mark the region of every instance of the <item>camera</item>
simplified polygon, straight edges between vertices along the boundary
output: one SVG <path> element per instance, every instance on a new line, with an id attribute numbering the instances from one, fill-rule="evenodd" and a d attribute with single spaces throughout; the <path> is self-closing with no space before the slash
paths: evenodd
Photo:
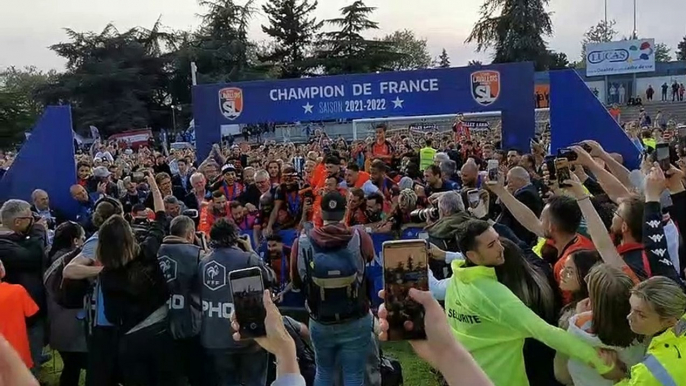
<path id="1" fill-rule="evenodd" d="M 438 220 L 439 216 L 439 212 L 438 208 L 434 207 L 422 209 L 417 209 L 411 212 L 410 213 L 410 219 L 412 223 L 422 223 L 430 221 L 434 221 Z"/>

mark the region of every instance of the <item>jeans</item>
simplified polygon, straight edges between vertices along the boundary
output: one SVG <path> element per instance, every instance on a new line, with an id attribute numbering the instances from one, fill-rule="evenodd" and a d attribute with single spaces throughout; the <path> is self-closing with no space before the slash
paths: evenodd
<path id="1" fill-rule="evenodd" d="M 45 319 L 38 319 L 27 329 L 31 356 L 34 364 L 31 370 L 34 376 L 38 376 L 40 372 L 42 362 L 41 362 L 43 350 L 45 343 Z"/>
<path id="2" fill-rule="evenodd" d="M 261 348 L 253 352 L 238 352 L 233 350 L 211 349 L 206 351 L 210 358 L 210 362 L 214 380 L 205 384 L 216 386 L 265 386 L 267 379 L 268 353 Z"/>
<path id="3" fill-rule="evenodd" d="M 339 324 L 322 324 L 310 319 L 309 328 L 314 349 L 317 369 L 314 386 L 329 386 L 334 384 L 337 363 L 343 372 L 343 386 L 360 386 L 364 384 L 366 363 L 372 342 L 372 316 L 369 314 L 359 319 Z"/>

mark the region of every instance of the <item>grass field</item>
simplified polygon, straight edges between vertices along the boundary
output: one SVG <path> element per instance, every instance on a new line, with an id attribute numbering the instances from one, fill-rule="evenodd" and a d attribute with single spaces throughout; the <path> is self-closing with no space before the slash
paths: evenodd
<path id="1" fill-rule="evenodd" d="M 404 380 L 404 384 L 411 386 L 438 386 L 439 384 L 435 376 L 428 365 L 415 355 L 410 345 L 406 342 L 383 343 L 382 348 L 385 355 L 391 356 L 399 360 L 402 366 Z M 59 376 L 62 366 L 62 362 L 57 351 L 52 351 L 53 358 L 48 362 L 43 365 L 40 380 L 49 386 L 59 386 Z M 85 385 L 83 373 L 80 385 Z"/>

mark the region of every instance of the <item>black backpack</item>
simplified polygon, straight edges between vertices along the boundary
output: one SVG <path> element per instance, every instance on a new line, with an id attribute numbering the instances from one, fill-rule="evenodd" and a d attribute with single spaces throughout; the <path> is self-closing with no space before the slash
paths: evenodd
<path id="1" fill-rule="evenodd" d="M 404 381 L 402 372 L 402 368 L 400 362 L 396 359 L 392 357 L 386 356 L 383 353 L 380 348 L 379 352 L 380 356 L 380 370 L 382 382 L 382 386 L 402 386 Z"/>
<path id="2" fill-rule="evenodd" d="M 63 276 L 63 271 L 70 261 L 81 253 L 81 248 L 77 248 L 72 251 L 68 252 L 56 259 L 46 271 L 44 275 L 44 285 L 55 302 L 62 307 L 68 309 L 79 309 L 84 307 L 84 298 L 91 289 L 91 284 L 87 279 L 75 280 L 65 279 Z"/>

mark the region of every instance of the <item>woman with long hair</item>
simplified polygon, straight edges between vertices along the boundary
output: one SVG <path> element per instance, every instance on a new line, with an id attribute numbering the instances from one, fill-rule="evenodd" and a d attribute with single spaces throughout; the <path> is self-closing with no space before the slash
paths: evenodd
<path id="1" fill-rule="evenodd" d="M 96 251 L 97 260 L 103 265 L 100 280 L 104 303 L 104 309 L 107 319 L 117 327 L 120 335 L 118 351 L 118 358 L 123 374 L 123 385 L 128 386 L 173 386 L 179 384 L 179 377 L 174 361 L 173 342 L 166 323 L 169 294 L 166 282 L 157 259 L 157 253 L 164 237 L 165 218 L 163 199 L 154 177 L 147 172 L 146 177 L 151 189 L 156 216 L 147 235 L 142 243 L 138 243 L 129 223 L 120 215 L 115 215 L 107 219 L 99 229 L 99 241 Z"/>
<path id="2" fill-rule="evenodd" d="M 527 338 L 533 338 L 556 350 L 590 363 L 602 374 L 610 372 L 613 368 L 602 360 L 593 347 L 563 330 L 553 326 L 534 312 L 506 286 L 499 281 L 495 268 L 505 263 L 504 247 L 496 230 L 487 222 L 479 220 L 467 220 L 458 231 L 458 246 L 466 260 L 452 262 L 453 275 L 448 284 L 445 301 L 446 312 L 454 335 L 467 349 L 496 386 L 530 386 L 523 356 L 524 343 Z"/>
<path id="3" fill-rule="evenodd" d="M 655 276 L 635 286 L 631 293 L 628 319 L 631 330 L 635 334 L 643 336 L 645 341 L 650 343 L 643 361 L 630 368 L 630 377 L 619 382 L 615 386 L 661 386 L 666 385 L 683 386 L 686 379 L 686 367 L 684 363 L 686 356 L 686 296 L 679 285 L 669 278 L 660 276 Z"/>
<path id="4" fill-rule="evenodd" d="M 645 352 L 645 345 L 639 343 L 636 334 L 631 330 L 626 317 L 630 309 L 629 299 L 633 285 L 632 279 L 619 269 L 605 264 L 598 264 L 592 268 L 587 278 L 590 307 L 590 311 L 579 313 L 570 318 L 568 331 L 581 338 L 596 347 L 615 351 L 622 362 L 629 366 L 639 363 Z M 610 386 L 615 383 L 605 379 L 586 364 L 574 359 L 570 359 L 567 365 L 570 376 L 575 386 Z"/>
<path id="5" fill-rule="evenodd" d="M 561 272 L 559 287 L 561 291 L 571 293 L 571 302 L 565 305 L 562 309 L 557 323 L 562 329 L 567 329 L 570 316 L 576 315 L 576 307 L 579 302 L 589 297 L 588 288 L 586 280 L 589 273 L 595 265 L 602 261 L 601 257 L 597 251 L 584 249 L 573 252 L 566 261 Z"/>
<path id="6" fill-rule="evenodd" d="M 59 386 L 78 386 L 81 370 L 87 367 L 87 348 L 85 332 L 82 322 L 77 318 L 82 309 L 68 309 L 61 306 L 55 300 L 53 289 L 59 287 L 52 285 L 51 281 L 57 280 L 60 275 L 55 275 L 57 269 L 61 269 L 65 266 L 63 259 L 72 253 L 78 253 L 85 240 L 85 233 L 83 228 L 77 223 L 69 221 L 61 224 L 56 228 L 52 246 L 48 254 L 50 265 L 44 276 L 44 281 L 47 294 L 47 305 L 50 334 L 49 335 L 49 343 L 51 348 L 59 352 L 64 365 L 60 378 Z"/>

